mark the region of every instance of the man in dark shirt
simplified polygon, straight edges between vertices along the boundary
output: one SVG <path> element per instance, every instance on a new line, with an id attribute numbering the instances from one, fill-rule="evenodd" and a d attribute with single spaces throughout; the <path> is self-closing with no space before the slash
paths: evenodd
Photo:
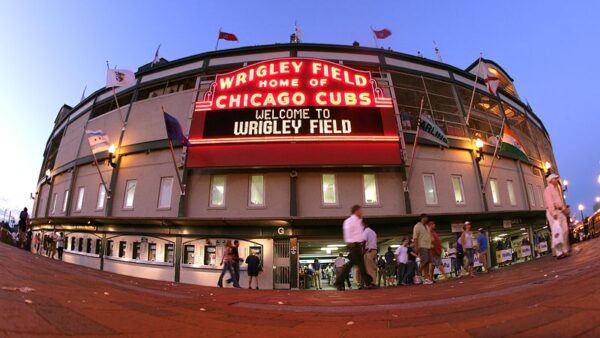
<path id="1" fill-rule="evenodd" d="M 26 248 L 24 246 L 26 238 L 27 226 L 28 221 L 29 219 L 28 210 L 26 207 L 20 212 L 19 219 L 18 227 L 19 231 L 19 247 L 24 248 Z"/>
<path id="2" fill-rule="evenodd" d="M 232 264 L 234 271 L 234 276 L 226 281 L 228 282 L 226 283 L 231 283 L 235 278 L 236 283 L 234 283 L 239 285 L 240 273 L 240 261 L 244 260 L 240 259 L 239 252 L 239 242 L 238 240 L 234 240 L 234 245 L 232 248 Z"/>
<path id="3" fill-rule="evenodd" d="M 395 285 L 396 283 L 395 279 L 397 272 L 396 270 L 397 266 L 396 258 L 394 253 L 392 247 L 388 247 L 387 251 L 384 256 L 385 256 L 385 272 L 387 285 L 390 286 Z"/>

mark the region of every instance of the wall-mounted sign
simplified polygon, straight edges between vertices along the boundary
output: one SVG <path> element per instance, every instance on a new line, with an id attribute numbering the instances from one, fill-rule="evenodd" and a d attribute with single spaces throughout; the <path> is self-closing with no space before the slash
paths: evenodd
<path id="1" fill-rule="evenodd" d="M 263 165 L 342 164 L 400 164 L 399 138 L 391 98 L 386 96 L 370 73 L 328 61 L 302 58 L 286 58 L 261 62 L 227 73 L 218 75 L 200 101 L 196 101 L 190 136 L 191 147 L 188 165 L 194 167 Z M 309 152 L 302 148 L 304 143 L 311 143 Z"/>
<path id="2" fill-rule="evenodd" d="M 511 228 L 512 226 L 512 221 L 510 220 L 503 220 L 503 228 Z"/>

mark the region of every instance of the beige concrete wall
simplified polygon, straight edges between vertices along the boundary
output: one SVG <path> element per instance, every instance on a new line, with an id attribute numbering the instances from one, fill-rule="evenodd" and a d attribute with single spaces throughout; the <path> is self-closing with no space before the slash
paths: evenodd
<path id="1" fill-rule="evenodd" d="M 527 210 L 527 205 L 522 184 L 522 180 L 518 171 L 517 163 L 515 160 L 502 158 L 500 159 L 496 158 L 491 173 L 489 170 L 491 164 L 492 156 L 490 155 L 485 158 L 480 164 L 484 180 L 484 182 L 489 172 L 490 181 L 492 179 L 497 179 L 500 198 L 500 205 L 494 205 L 489 179 L 486 189 L 486 194 L 489 211 L 502 211 L 523 210 Z M 511 206 L 508 192 L 507 183 L 508 179 L 512 181 L 515 189 L 515 194 L 517 202 L 517 206 Z"/>
<path id="2" fill-rule="evenodd" d="M 544 210 L 545 208 L 543 201 L 543 191 L 546 185 L 543 177 L 544 173 L 542 171 L 542 176 L 538 176 L 534 174 L 532 166 L 527 165 L 525 164 L 521 164 L 525 179 L 526 184 L 532 184 L 534 188 L 534 195 L 535 203 L 536 204 L 532 203 L 531 208 L 534 210 Z"/>
<path id="3" fill-rule="evenodd" d="M 234 218 L 289 217 L 289 210 L 290 192 L 289 173 L 286 172 L 282 173 L 264 173 L 265 195 L 265 207 L 250 207 L 248 202 L 249 200 L 249 186 L 250 174 L 230 174 L 226 175 L 225 200 L 225 207 L 221 208 L 215 208 L 209 207 L 211 175 L 194 173 L 188 176 L 188 193 L 187 216 L 192 217 L 219 218 L 223 217 L 230 218 Z"/>
<path id="4" fill-rule="evenodd" d="M 123 125 L 119 116 L 119 111 L 124 120 L 129 106 L 128 104 L 120 108 L 120 110 L 114 110 L 88 121 L 87 129 L 92 130 L 103 130 L 107 135 L 111 144 L 117 145 L 120 137 L 121 130 Z M 91 155 L 91 150 L 86 139 L 81 144 L 79 153 L 79 157 L 82 157 Z"/>
<path id="5" fill-rule="evenodd" d="M 188 118 L 194 103 L 195 95 L 195 90 L 186 90 L 188 91 L 178 92 L 140 101 L 134 103 L 130 114 L 126 131 L 124 135 L 123 145 L 127 145 L 163 139 L 167 139 L 166 129 L 161 107 L 164 107 L 166 112 L 178 119 L 185 133 L 189 128 Z"/>
<path id="6" fill-rule="evenodd" d="M 179 197 L 181 192 L 178 183 L 170 152 L 166 150 L 147 153 L 142 153 L 125 156 L 121 159 L 121 165 L 118 176 L 111 203 L 113 203 L 113 216 L 120 217 L 176 217 L 178 213 L 178 209 Z M 158 209 L 158 202 L 160 183 L 161 177 L 173 177 L 174 181 L 171 199 L 171 209 Z M 125 193 L 126 182 L 133 179 L 137 180 L 133 209 L 127 209 L 123 208 L 123 204 Z M 176 158 L 180 158 L 180 154 L 176 154 Z"/>
<path id="7" fill-rule="evenodd" d="M 45 214 L 47 205 L 49 200 L 49 194 L 50 186 L 46 184 L 43 184 L 38 195 L 37 199 L 39 199 L 39 204 L 37 204 L 38 206 L 35 211 L 34 217 L 42 218 L 46 216 Z"/>
<path id="8" fill-rule="evenodd" d="M 52 213 L 52 204 L 50 206 L 48 217 L 64 216 L 63 207 L 64 199 L 66 190 L 69 190 L 72 177 L 72 174 L 69 172 L 65 172 L 61 174 L 54 176 L 52 180 L 53 188 L 52 195 L 49 200 L 51 204 L 52 203 L 54 194 L 57 194 L 55 213 Z M 69 192 L 69 199 L 71 196 L 72 192 Z"/>
<path id="9" fill-rule="evenodd" d="M 351 207 L 355 204 L 365 205 L 364 211 L 365 217 L 376 216 L 404 214 L 405 212 L 402 186 L 399 172 L 375 172 L 378 191 L 379 205 L 375 206 L 366 206 L 364 201 L 363 174 L 369 172 L 339 172 L 325 169 L 319 172 L 299 172 L 297 193 L 298 203 L 298 216 L 303 217 L 342 217 L 348 215 Z M 332 173 L 336 175 L 336 182 L 338 205 L 323 205 L 322 200 L 322 174 Z"/>
<path id="10" fill-rule="evenodd" d="M 104 215 L 107 201 L 105 204 L 105 208 L 100 210 L 96 209 L 99 190 L 101 184 L 101 180 L 96 166 L 91 164 L 81 166 L 78 170 L 73 192 L 71 194 L 71 216 L 75 217 L 88 216 L 100 216 Z M 112 168 L 102 161 L 99 166 L 105 181 L 108 186 L 110 186 Z M 84 187 L 85 190 L 82 207 L 82 211 L 76 211 L 77 195 L 79 187 Z"/>
<path id="11" fill-rule="evenodd" d="M 441 150 L 437 147 L 419 145 L 416 151 L 414 163 L 409 184 L 412 212 L 414 214 L 426 213 L 430 214 L 445 213 L 458 213 L 481 212 L 483 208 L 481 198 L 479 181 L 472 160 L 470 152 L 465 150 L 449 149 Z M 434 174 L 438 201 L 438 205 L 430 205 L 426 204 L 423 176 L 425 174 Z M 452 184 L 452 175 L 462 176 L 465 204 L 457 205 Z M 413 146 L 408 146 L 407 152 L 411 154 Z"/>
<path id="12" fill-rule="evenodd" d="M 84 131 L 86 122 L 89 116 L 89 112 L 88 112 L 69 124 L 65 133 L 61 140 L 61 143 L 57 155 L 54 167 L 57 168 L 76 159 Z"/>

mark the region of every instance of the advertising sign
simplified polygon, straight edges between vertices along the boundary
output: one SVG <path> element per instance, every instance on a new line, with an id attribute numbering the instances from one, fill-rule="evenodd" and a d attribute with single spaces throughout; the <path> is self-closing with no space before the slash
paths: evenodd
<path id="1" fill-rule="evenodd" d="M 527 257 L 531 256 L 531 247 L 528 245 L 524 245 L 522 246 L 521 247 L 521 257 Z"/>
<path id="2" fill-rule="evenodd" d="M 446 273 L 450 273 L 452 270 L 451 258 L 442 258 L 442 264 Z M 439 267 L 435 267 L 434 270 L 434 274 L 439 274 L 441 273 L 438 268 Z"/>
<path id="3" fill-rule="evenodd" d="M 544 241 L 539 243 L 539 251 L 542 253 L 544 253 L 548 251 L 548 246 L 546 241 Z"/>
<path id="4" fill-rule="evenodd" d="M 218 74 L 200 101 L 196 101 L 190 134 L 190 143 L 188 167 L 201 167 L 265 165 L 356 164 L 400 164 L 400 142 L 391 98 L 386 96 L 369 72 L 354 69 L 334 62 L 304 58 L 285 58 L 256 63 L 228 73 Z"/>

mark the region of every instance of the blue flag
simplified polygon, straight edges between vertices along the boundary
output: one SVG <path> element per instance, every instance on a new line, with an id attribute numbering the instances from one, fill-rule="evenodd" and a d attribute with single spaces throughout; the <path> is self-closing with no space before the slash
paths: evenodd
<path id="1" fill-rule="evenodd" d="M 176 145 L 184 145 L 188 147 L 191 145 L 187 138 L 184 134 L 181 126 L 177 119 L 168 113 L 164 112 L 164 117 L 168 139 L 172 141 Z"/>

